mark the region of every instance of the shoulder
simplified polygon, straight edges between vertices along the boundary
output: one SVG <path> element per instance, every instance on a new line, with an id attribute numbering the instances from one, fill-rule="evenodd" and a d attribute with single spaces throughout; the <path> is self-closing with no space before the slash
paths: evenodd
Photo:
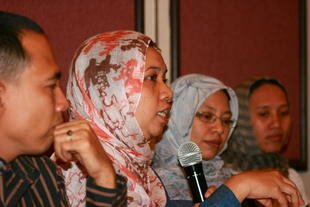
<path id="1" fill-rule="evenodd" d="M 38 167 L 42 166 L 49 167 L 51 169 L 56 169 L 56 165 L 55 164 L 51 159 L 46 156 L 35 156 L 31 157 L 31 158 L 34 163 L 36 163 L 37 168 Z"/>
<path id="2" fill-rule="evenodd" d="M 54 175 L 58 174 L 58 169 L 55 164 L 51 159 L 46 156 L 22 156 L 17 159 L 18 163 L 19 161 L 23 166 L 27 166 L 27 168 L 32 169 L 34 169 L 44 174 L 44 173 L 48 173 L 49 175 L 53 174 Z"/>
<path id="3" fill-rule="evenodd" d="M 23 165 L 28 165 L 34 167 L 32 168 L 40 169 L 40 166 L 43 165 L 51 166 L 55 166 L 54 164 L 48 157 L 44 156 L 36 156 L 28 155 L 24 155 L 16 158 L 13 162 L 14 163 L 21 163 Z"/>
<path id="4" fill-rule="evenodd" d="M 303 181 L 300 175 L 295 169 L 291 168 L 288 169 L 288 174 L 289 174 L 288 176 L 290 180 L 292 180 L 297 187 L 300 193 L 306 204 L 310 203 L 309 202 L 309 199 L 307 195 L 306 196 L 306 192 L 305 190 Z"/>
<path id="5" fill-rule="evenodd" d="M 299 174 L 295 169 L 291 168 L 289 168 L 288 171 L 288 175 L 289 179 L 290 179 L 297 185 L 301 183 L 303 183 L 303 182 L 300 175 Z"/>

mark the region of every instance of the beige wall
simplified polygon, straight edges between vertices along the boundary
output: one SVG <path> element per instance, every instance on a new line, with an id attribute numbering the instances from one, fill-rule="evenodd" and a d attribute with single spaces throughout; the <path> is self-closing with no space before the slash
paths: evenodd
<path id="1" fill-rule="evenodd" d="M 307 52 L 308 56 L 307 58 L 308 64 L 307 69 L 308 67 L 307 73 L 308 71 L 307 78 L 308 82 L 307 80 L 308 85 L 307 89 L 308 107 L 308 169 L 306 172 L 302 173 L 301 174 L 304 181 L 305 187 L 309 198 L 310 196 L 310 141 L 309 137 L 310 133 L 310 106 L 309 108 L 310 100 L 310 86 L 309 82 L 310 78 L 310 9 L 308 9 L 307 14 Z M 310 5 L 310 0 L 307 0 L 307 5 Z"/>

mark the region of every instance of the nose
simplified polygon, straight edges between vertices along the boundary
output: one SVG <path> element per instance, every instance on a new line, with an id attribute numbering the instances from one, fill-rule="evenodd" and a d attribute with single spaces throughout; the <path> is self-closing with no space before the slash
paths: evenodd
<path id="1" fill-rule="evenodd" d="M 281 117 L 277 114 L 273 114 L 271 117 L 271 119 L 270 123 L 271 127 L 276 128 L 280 127 Z"/>
<path id="2" fill-rule="evenodd" d="M 223 134 L 225 129 L 225 128 L 221 119 L 220 118 L 216 118 L 216 119 L 213 124 L 213 131 L 218 133 L 219 134 Z"/>
<path id="3" fill-rule="evenodd" d="M 169 86 L 165 83 L 164 82 L 161 90 L 161 97 L 159 97 L 163 100 L 168 100 L 167 103 L 169 100 L 170 104 L 172 102 L 173 94 L 173 93 Z"/>
<path id="4" fill-rule="evenodd" d="M 67 110 L 69 106 L 69 104 L 61 88 L 59 87 L 58 86 L 55 90 L 55 108 L 57 112 L 62 112 Z"/>

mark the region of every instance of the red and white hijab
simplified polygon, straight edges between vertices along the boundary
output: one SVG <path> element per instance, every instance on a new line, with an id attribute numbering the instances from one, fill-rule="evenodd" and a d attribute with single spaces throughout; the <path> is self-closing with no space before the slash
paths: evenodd
<path id="1" fill-rule="evenodd" d="M 134 115 L 141 95 L 143 85 L 146 57 L 146 51 L 150 44 L 154 44 L 150 38 L 140 33 L 132 31 L 114 31 L 100 34 L 92 37 L 83 43 L 76 53 L 71 66 L 67 86 L 67 97 L 71 105 L 70 114 L 70 119 L 83 119 L 88 120 L 105 150 L 113 162 L 116 172 L 128 178 L 127 184 L 128 190 L 128 206 L 165 206 L 166 202 L 166 197 L 164 188 L 160 181 L 150 166 L 154 153 L 150 148 Z M 66 181 L 67 193 L 72 206 L 85 206 L 86 177 L 74 162 L 72 167 L 64 172 Z"/>

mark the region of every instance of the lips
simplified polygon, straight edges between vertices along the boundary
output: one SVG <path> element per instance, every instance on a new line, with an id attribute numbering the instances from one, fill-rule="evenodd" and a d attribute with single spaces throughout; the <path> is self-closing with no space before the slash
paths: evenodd
<path id="1" fill-rule="evenodd" d="M 203 141 L 210 146 L 218 148 L 220 147 L 222 142 L 219 140 L 209 140 L 207 141 Z"/>
<path id="2" fill-rule="evenodd" d="M 170 108 L 168 108 L 166 109 L 158 112 L 155 114 L 167 122 L 169 120 L 170 114 Z"/>
<path id="3" fill-rule="evenodd" d="M 278 142 L 283 140 L 283 135 L 281 134 L 273 134 L 275 135 L 271 135 L 267 136 L 267 139 L 274 142 Z"/>

